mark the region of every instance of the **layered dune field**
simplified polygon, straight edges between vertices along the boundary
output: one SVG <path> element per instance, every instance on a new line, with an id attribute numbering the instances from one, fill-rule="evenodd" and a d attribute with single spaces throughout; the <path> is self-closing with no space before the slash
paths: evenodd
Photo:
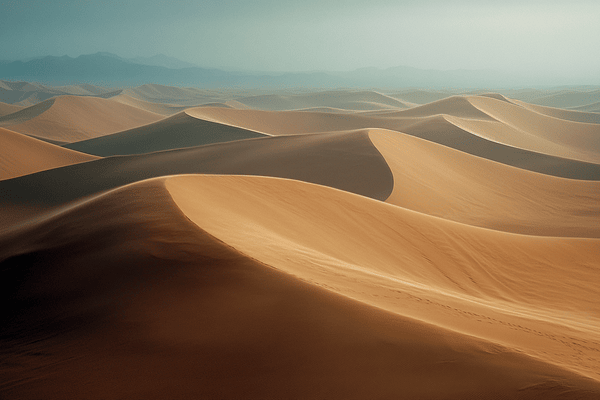
<path id="1" fill-rule="evenodd" d="M 423 90 L 253 93 L 147 85 L 110 92 L 83 86 L 63 87 L 60 95 L 30 104 L 0 104 L 0 282 L 3 307 L 0 328 L 0 398 L 21 399 L 307 398 L 319 399 L 599 399 L 600 390 L 600 114 L 595 113 L 600 94 L 588 91 L 438 92 Z M 3 82 L 3 90 L 22 90 L 27 86 Z"/>

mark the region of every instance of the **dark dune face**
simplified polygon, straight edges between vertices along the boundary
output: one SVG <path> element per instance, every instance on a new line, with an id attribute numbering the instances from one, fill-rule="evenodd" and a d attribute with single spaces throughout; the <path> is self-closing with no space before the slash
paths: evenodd
<path id="1" fill-rule="evenodd" d="M 93 139 L 68 144 L 64 147 L 86 153 L 104 157 L 118 155 L 133 155 L 182 148 L 261 137 L 266 136 L 248 130 L 197 119 L 182 112 L 175 115 L 146 126 Z"/>

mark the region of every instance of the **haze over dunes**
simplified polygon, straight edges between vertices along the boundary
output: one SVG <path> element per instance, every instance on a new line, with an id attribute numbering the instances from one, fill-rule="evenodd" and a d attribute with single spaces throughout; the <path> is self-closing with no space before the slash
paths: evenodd
<path id="1" fill-rule="evenodd" d="M 1 398 L 221 398 L 600 399 L 600 190 L 600 115 L 592 111 L 600 98 L 586 89 L 492 91 L 403 89 L 393 90 L 300 90 L 198 89 L 149 84 L 137 87 L 105 89 L 75 85 L 65 87 L 31 86 L 53 96 L 17 106 L 7 101 L 0 117 L 0 237 L 1 341 L 0 392 Z M 27 89 L 28 83 L 2 82 L 7 92 Z"/>

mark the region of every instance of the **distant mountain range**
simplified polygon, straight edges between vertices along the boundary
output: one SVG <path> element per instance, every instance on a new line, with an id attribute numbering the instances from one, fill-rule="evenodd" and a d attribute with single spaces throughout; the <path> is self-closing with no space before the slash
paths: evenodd
<path id="1" fill-rule="evenodd" d="M 386 69 L 364 68 L 348 72 L 253 73 L 233 72 L 216 69 L 202 68 L 175 58 L 161 55 L 151 57 L 126 59 L 110 53 L 101 52 L 72 58 L 67 56 L 58 57 L 50 56 L 20 61 L 0 61 L 0 79 L 30 81 L 56 85 L 87 83 L 108 86 L 132 86 L 150 83 L 208 88 L 215 87 L 237 87 L 288 88 L 292 87 L 347 88 L 403 88 L 410 87 L 433 88 L 502 88 L 529 86 L 551 86 L 580 84 L 584 82 L 571 82 L 566 78 L 562 80 L 545 80 L 541 77 L 525 76 L 488 70 L 454 70 L 450 71 L 426 70 L 400 66 Z"/>

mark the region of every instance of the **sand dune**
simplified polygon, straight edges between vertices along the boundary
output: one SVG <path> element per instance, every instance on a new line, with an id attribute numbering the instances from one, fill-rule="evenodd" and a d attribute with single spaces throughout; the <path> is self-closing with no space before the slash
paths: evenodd
<path id="1" fill-rule="evenodd" d="M 290 95 L 280 95 L 272 94 L 238 98 L 237 101 L 245 105 L 256 109 L 276 111 L 291 110 L 319 107 L 329 107 L 350 110 L 366 110 L 408 108 L 414 105 L 412 103 L 404 102 L 377 92 L 371 91 L 329 91 L 313 93 Z"/>
<path id="2" fill-rule="evenodd" d="M 160 120 L 162 116 L 133 107 L 106 99 L 92 97 L 60 96 L 35 105 L 0 119 L 1 125 L 14 131 L 36 137 L 69 143 L 120 131 Z"/>
<path id="3" fill-rule="evenodd" d="M 452 96 L 453 94 L 452 92 L 448 92 L 428 90 L 406 90 L 402 91 L 389 93 L 389 96 L 400 100 L 409 102 L 415 104 L 421 105 L 437 101 Z"/>
<path id="4" fill-rule="evenodd" d="M 140 86 L 123 90 L 123 94 L 138 99 L 150 102 L 173 104 L 189 106 L 199 105 L 204 103 L 221 102 L 231 99 L 223 91 L 215 90 L 203 90 L 195 88 L 184 88 L 169 86 L 154 84 L 147 84 Z"/>
<path id="5" fill-rule="evenodd" d="M 130 183 L 145 179 L 167 175 L 196 173 L 257 175 L 283 177 L 320 184 L 382 200 L 389 196 L 393 188 L 392 174 L 385 160 L 373 145 L 366 131 L 357 131 L 314 135 L 302 135 L 287 137 L 269 137 L 133 156 L 113 157 L 94 161 L 89 163 L 61 168 L 0 182 L 0 216 L 6 225 L 0 225 L 0 230 L 29 216 L 28 210 L 22 210 L 22 205 L 27 204 L 35 210 L 51 208 Z M 84 181 L 72 179 L 80 176 Z"/>
<path id="6" fill-rule="evenodd" d="M 423 123 L 422 118 L 443 115 L 447 121 L 473 134 L 501 144 L 553 156 L 600 164 L 600 126 L 596 124 L 586 124 L 552 118 L 510 103 L 483 96 L 471 96 L 467 97 L 453 97 L 426 105 L 391 113 L 387 111 L 377 115 L 354 115 L 341 117 L 337 114 L 330 115 L 323 113 L 312 115 L 300 114 L 293 112 L 275 112 L 252 110 L 214 109 L 189 109 L 189 113 L 198 117 L 270 134 L 291 134 L 365 128 L 381 128 L 411 133 L 409 126 Z"/>
<path id="7" fill-rule="evenodd" d="M 586 123 L 591 124 L 600 124 L 600 115 L 593 112 L 588 112 L 576 110 L 571 110 L 535 105 L 517 100 L 512 100 L 513 103 L 541 114 L 560 119 L 569 121 Z"/>
<path id="8" fill-rule="evenodd" d="M 83 84 L 64 86 L 51 86 L 21 81 L 10 81 L 0 80 L 0 101 L 26 107 L 34 105 L 40 102 L 54 97 L 64 95 L 105 96 L 113 90 L 88 84 Z"/>
<path id="9" fill-rule="evenodd" d="M 427 117 L 399 117 L 404 111 L 374 115 L 289 111 L 282 112 L 212 108 L 193 108 L 186 111 L 189 115 L 206 120 L 248 129 L 272 135 L 288 135 L 329 131 L 339 131 L 370 128 L 381 128 L 405 133 L 444 145 L 470 154 L 537 172 L 568 178 L 600 180 L 600 163 L 592 163 L 567 158 L 565 154 L 575 157 L 597 159 L 596 151 L 580 150 L 568 144 L 554 143 L 544 138 L 545 133 L 536 128 L 533 134 L 527 134 L 501 122 L 493 120 L 474 119 L 440 114 Z M 589 134 L 587 142 L 593 142 L 596 125 L 571 123 L 570 124 L 583 126 L 584 133 Z M 454 98 L 449 102 L 443 100 L 439 103 L 447 109 L 459 98 Z M 516 147 L 514 141 L 535 149 L 523 149 Z M 507 134 L 511 140 L 503 140 L 499 143 L 496 139 L 506 139 Z M 542 150 L 563 155 L 546 154 Z M 571 137 L 577 134 L 570 132 L 567 136 Z M 454 109 L 460 115 L 460 107 Z M 573 127 L 568 124 L 565 129 Z M 544 123 L 552 123 L 543 119 Z M 561 133 L 554 129 L 555 134 Z"/>
<path id="10" fill-rule="evenodd" d="M 477 129 L 477 134 L 505 144 L 529 150 L 551 155 L 576 159 L 583 161 L 600 163 L 600 124 L 579 123 L 557 118 L 552 118 L 503 101 L 481 96 L 469 97 L 469 102 L 495 119 L 502 124 L 502 130 L 497 130 L 491 127 Z M 460 125 L 474 127 L 485 123 L 462 120 Z"/>
<path id="11" fill-rule="evenodd" d="M 194 118 L 185 112 L 181 112 L 175 115 L 151 124 L 121 132 L 92 139 L 72 143 L 64 147 L 87 153 L 102 156 L 138 154 L 224 142 L 261 137 L 266 135 L 248 130 Z"/>
<path id="12" fill-rule="evenodd" d="M 301 204 L 311 205 L 310 197 L 331 212 L 323 195 L 341 203 L 325 221 L 345 222 L 357 216 L 355 206 L 367 204 L 370 211 L 377 205 L 394 214 L 400 209 L 340 192 L 295 182 L 260 178 L 191 177 L 167 180 L 148 181 L 117 190 L 0 240 L 19 246 L 1 247 L 3 300 L 11 302 L 11 312 L 4 308 L 3 337 L 13 337 L 3 357 L 13 367 L 3 370 L 3 396 L 55 398 L 96 396 L 106 398 L 120 397 L 125 392 L 132 398 L 194 397 L 199 398 L 398 398 L 466 399 L 497 398 L 596 398 L 600 392 L 600 383 L 544 360 L 532 358 L 515 347 L 453 331 L 437 324 L 390 310 L 384 302 L 371 295 L 374 278 L 347 286 L 369 291 L 370 301 L 360 302 L 356 296 L 339 296 L 345 288 L 327 286 L 336 269 L 327 264 L 316 281 L 305 280 L 315 269 L 309 267 L 305 276 L 295 276 L 252 259 L 194 225 L 187 218 L 200 222 L 202 203 L 190 200 L 190 194 L 212 205 L 223 194 L 218 212 L 228 209 L 238 214 L 245 201 L 256 211 L 258 202 L 266 201 L 265 208 L 258 207 L 261 228 L 277 212 L 285 220 L 307 215 Z M 506 323 L 517 322 L 514 315 L 492 323 L 498 334 L 510 337 Z M 418 304 L 410 288 L 395 297 L 398 306 Z M 284 237 L 315 219 L 309 212 L 309 220 L 290 226 Z M 349 245 L 336 233 L 331 244 Z M 546 349 L 552 354 L 567 346 L 555 345 Z M 225 217 L 223 223 L 241 223 L 238 219 Z M 282 257 L 289 254 L 287 248 L 278 246 Z M 347 282 L 347 275 L 338 278 L 338 283 Z M 390 291 L 380 286 L 379 296 Z M 48 262 L 61 267 L 48 270 Z M 476 320 L 464 314 L 457 318 Z M 201 221 L 212 228 L 212 221 Z M 378 209 L 375 216 L 384 217 Z"/>
<path id="13" fill-rule="evenodd" d="M 0 102 L 0 117 L 4 117 L 5 116 L 21 110 L 23 107 L 21 106 L 4 103 Z"/>
<path id="14" fill-rule="evenodd" d="M 394 189 L 387 202 L 409 209 L 455 221 L 477 226 L 517 233 L 550 236 L 600 237 L 600 182 L 577 181 L 539 174 L 497 163 L 424 140 L 390 131 L 370 130 L 369 136 L 390 167 L 394 178 Z"/>
<path id="15" fill-rule="evenodd" d="M 0 118 L 0 154 L 0 298 L 5 305 L 0 312 L 0 398 L 221 398 L 600 399 L 600 305 L 597 300 L 600 247 L 600 127 L 594 114 L 522 102 L 524 98 L 572 96 L 575 91 L 436 92 L 411 90 L 388 94 L 371 91 L 287 92 L 208 90 L 150 85 L 106 93 L 95 87 L 78 86 L 54 88 L 82 95 L 56 97 Z M 64 149 L 7 129 L 20 126 L 39 128 L 45 141 L 71 141 Z M 35 85 L 0 82 L 0 90 L 42 91 Z M 412 105 L 401 94 L 429 104 Z M 100 159 L 71 149 L 108 156 Z"/>
<path id="16" fill-rule="evenodd" d="M 600 90 L 590 90 L 584 91 L 565 90 L 547 95 L 543 95 L 539 97 L 526 100 L 529 103 L 543 106 L 563 108 L 568 108 L 581 106 L 597 102 L 600 100 Z"/>
<path id="17" fill-rule="evenodd" d="M 573 110 L 578 111 L 587 112 L 600 113 L 600 102 L 596 102 L 596 103 L 589 104 L 581 106 L 575 107 L 574 106 Z"/>
<path id="18" fill-rule="evenodd" d="M 175 114 L 182 111 L 189 107 L 170 104 L 167 104 L 145 101 L 122 93 L 110 99 L 114 101 L 131 106 L 147 111 L 158 114 L 168 116 Z"/>
<path id="19" fill-rule="evenodd" d="M 426 117 L 438 115 L 449 115 L 464 118 L 473 119 L 494 120 L 491 116 L 471 104 L 469 97 L 459 96 L 453 96 L 423 105 L 418 106 L 405 110 L 399 111 L 392 113 L 386 113 L 381 115 L 388 118 L 393 117 L 399 118 L 418 117 Z"/>
<path id="20" fill-rule="evenodd" d="M 256 177 L 182 177 L 167 181 L 167 188 L 182 211 L 202 229 L 246 255 L 307 282 L 385 310 L 449 328 L 511 348 L 549 363 L 598 379 L 599 358 L 591 356 L 586 361 L 580 358 L 581 345 L 600 348 L 597 326 L 600 308 L 595 300 L 595 288 L 588 283 L 597 279 L 597 261 L 600 254 L 600 241 L 593 239 L 544 238 L 518 235 L 480 229 L 416 213 L 369 199 L 324 187 L 294 181 Z M 436 310 L 422 304 L 424 298 L 446 306 Z M 569 342 L 554 341 L 562 335 L 568 335 Z M 579 315 L 573 310 L 587 310 L 589 314 Z"/>
<path id="21" fill-rule="evenodd" d="M 0 127 L 0 141 L 2 144 L 0 151 L 0 180 L 8 179 L 41 171 L 93 160 L 98 159 L 97 157 L 62 148 Z"/>

